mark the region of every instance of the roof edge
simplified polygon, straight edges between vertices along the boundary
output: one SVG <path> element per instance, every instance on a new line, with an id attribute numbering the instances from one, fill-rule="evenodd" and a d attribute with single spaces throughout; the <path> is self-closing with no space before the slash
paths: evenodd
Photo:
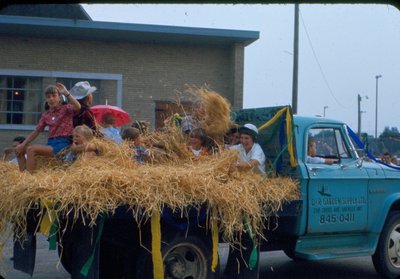
<path id="1" fill-rule="evenodd" d="M 247 46 L 258 39 L 259 39 L 259 31 L 240 30 L 228 29 L 204 28 L 161 25 L 140 24 L 130 23 L 109 22 L 88 20 L 65 19 L 36 17 L 15 16 L 7 15 L 0 15 L 0 24 L 17 25 L 21 26 L 25 25 L 34 26 L 70 28 L 77 28 L 89 30 L 120 31 L 134 32 L 159 33 L 175 35 L 204 36 L 236 39 L 239 41 L 245 41 Z"/>

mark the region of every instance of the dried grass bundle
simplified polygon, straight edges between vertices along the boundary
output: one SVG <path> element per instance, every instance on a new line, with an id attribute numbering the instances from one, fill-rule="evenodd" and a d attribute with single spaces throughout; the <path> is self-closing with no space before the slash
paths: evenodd
<path id="1" fill-rule="evenodd" d="M 165 121 L 166 125 L 163 131 L 156 131 L 149 133 L 143 137 L 143 141 L 146 146 L 151 152 L 152 156 L 151 161 L 153 163 L 163 163 L 167 164 L 173 162 L 178 162 L 189 158 L 193 155 L 184 147 L 187 145 L 187 139 L 183 135 L 179 127 L 176 127 L 170 124 L 172 123 L 171 118 L 169 118 Z"/>
<path id="2" fill-rule="evenodd" d="M 231 124 L 230 117 L 230 105 L 227 99 L 223 97 L 217 93 L 206 88 L 202 87 L 197 92 L 201 101 L 205 108 L 205 116 L 201 123 L 201 127 L 205 130 L 206 134 L 212 138 L 218 138 L 224 136 L 229 129 Z"/>
<path id="3" fill-rule="evenodd" d="M 251 224 L 256 232 L 261 233 L 262 224 L 269 215 L 278 210 L 282 201 L 293 199 L 298 196 L 297 184 L 289 178 L 264 179 L 260 176 L 249 173 L 229 173 L 229 164 L 237 160 L 237 153 L 233 151 L 222 151 L 218 156 L 205 158 L 196 162 L 190 160 L 174 161 L 164 164 L 139 165 L 133 162 L 130 156 L 124 155 L 130 148 L 126 146 L 119 146 L 103 143 L 109 147 L 103 156 L 88 160 L 80 159 L 68 168 L 61 167 L 50 170 L 41 169 L 34 174 L 22 173 L 4 163 L 0 164 L 0 173 L 4 174 L 0 192 L 4 200 L 0 207 L 0 232 L 5 232 L 9 222 L 13 222 L 23 229 L 25 218 L 28 208 L 40 200 L 49 200 L 57 203 L 57 214 L 64 214 L 73 207 L 76 219 L 82 214 L 87 214 L 92 225 L 100 213 L 108 212 L 113 213 L 118 206 L 127 205 L 135 212 L 142 211 L 144 219 L 150 217 L 153 210 L 167 206 L 174 210 L 180 209 L 183 213 L 188 205 L 200 207 L 206 203 L 214 218 L 218 218 L 220 228 L 227 240 L 233 240 L 234 232 L 243 229 L 243 213 L 251 217 Z M 265 204 L 268 204 L 269 212 L 263 211 Z M 136 215 L 137 222 L 141 222 L 140 216 Z"/>

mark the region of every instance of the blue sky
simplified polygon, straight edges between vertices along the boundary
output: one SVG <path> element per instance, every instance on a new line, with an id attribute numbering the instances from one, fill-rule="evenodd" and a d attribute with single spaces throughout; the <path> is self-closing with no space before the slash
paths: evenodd
<path id="1" fill-rule="evenodd" d="M 362 131 L 375 135 L 375 115 L 376 75 L 383 75 L 379 80 L 378 115 L 378 134 L 387 126 L 400 128 L 400 13 L 398 9 L 389 5 L 366 4 L 362 5 L 329 5 L 305 4 L 300 6 L 298 114 L 310 116 L 323 115 L 325 105 L 326 117 L 342 120 L 357 131 L 357 93 L 362 96 L 361 108 L 362 112 Z M 258 107 L 291 104 L 292 94 L 294 4 L 223 5 L 207 4 L 203 5 L 153 4 L 113 4 L 105 5 L 91 4 L 83 6 L 93 20 L 121 22 L 244 30 L 260 31 L 260 39 L 245 48 L 244 107 Z"/>

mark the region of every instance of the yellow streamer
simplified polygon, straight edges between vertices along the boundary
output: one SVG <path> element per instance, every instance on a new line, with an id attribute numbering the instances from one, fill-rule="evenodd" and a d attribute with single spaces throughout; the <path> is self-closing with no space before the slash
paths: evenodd
<path id="1" fill-rule="evenodd" d="M 44 235 L 49 236 L 50 230 L 52 226 L 56 219 L 56 213 L 54 209 L 53 208 L 53 203 L 45 199 L 42 199 L 41 202 L 41 206 L 45 208 L 46 210 L 40 224 L 40 227 L 39 232 L 43 234 Z"/>
<path id="2" fill-rule="evenodd" d="M 152 244 L 152 253 L 153 267 L 153 271 L 154 279 L 164 279 L 163 261 L 162 257 L 161 248 L 161 234 L 160 219 L 160 215 L 159 211 L 155 210 L 154 210 L 151 218 L 151 222 Z"/>
<path id="3" fill-rule="evenodd" d="M 288 110 L 288 107 L 285 107 L 283 108 L 276 113 L 275 116 L 268 121 L 264 124 L 258 128 L 258 131 L 260 131 L 268 127 L 273 124 L 276 120 L 280 118 L 283 113 L 287 110 Z"/>
<path id="4" fill-rule="evenodd" d="M 294 154 L 293 139 L 292 135 L 293 129 L 289 107 L 285 107 L 281 109 L 274 115 L 275 116 L 258 128 L 258 132 L 270 126 L 271 125 L 282 116 L 285 111 L 286 113 L 286 136 L 288 141 L 291 140 L 288 143 L 288 150 L 290 158 L 290 162 L 292 167 L 296 167 L 298 165 Z"/>
<path id="5" fill-rule="evenodd" d="M 218 229 L 218 225 L 216 220 L 214 219 L 213 218 L 211 222 L 212 238 L 212 260 L 211 269 L 214 273 L 218 264 L 218 244 L 219 240 Z"/>
<path id="6" fill-rule="evenodd" d="M 294 138 L 292 134 L 293 132 L 293 127 L 291 119 L 292 119 L 290 113 L 289 107 L 287 107 L 286 114 L 286 120 L 287 138 L 289 142 L 288 143 L 288 150 L 290 157 L 290 162 L 292 167 L 296 167 L 297 165 L 297 160 L 295 159 L 294 152 L 293 142 Z"/>

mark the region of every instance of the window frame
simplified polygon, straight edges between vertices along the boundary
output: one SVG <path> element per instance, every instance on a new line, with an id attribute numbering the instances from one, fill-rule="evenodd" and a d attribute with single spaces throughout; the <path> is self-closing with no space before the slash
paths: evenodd
<path id="1" fill-rule="evenodd" d="M 20 100 L 14 100 L 14 93 L 18 91 L 20 92 L 24 92 L 24 94 L 29 93 L 39 94 L 38 99 L 39 102 L 37 107 L 38 111 L 33 111 L 35 112 L 29 111 L 26 112 L 22 111 L 15 111 L 11 109 L 1 110 L 0 113 L 5 114 L 6 118 L 8 118 L 10 113 L 11 118 L 15 114 L 19 114 L 23 116 L 31 114 L 32 115 L 37 115 L 37 122 L 40 117 L 42 111 L 39 104 L 43 102 L 43 97 L 41 94 L 43 91 L 43 78 L 39 77 L 26 76 L 14 75 L 0 75 L 0 76 L 5 77 L 8 79 L 11 78 L 11 83 L 10 87 L 7 83 L 6 87 L 0 87 L 0 90 L 4 90 L 8 96 L 9 91 L 11 91 L 11 95 L 12 97 L 10 101 L 6 96 L 6 103 L 10 102 L 11 105 Z M 24 86 L 25 87 L 20 87 L 16 86 L 18 80 L 24 80 L 25 84 L 29 84 L 29 79 L 37 79 L 38 84 L 37 88 L 28 87 Z M 34 125 L 28 124 L 10 123 L 0 124 L 1 125 L 19 125 L 32 126 Z M 27 100 L 22 100 L 24 106 Z M 8 103 L 7 106 L 8 108 Z"/>
<path id="2" fill-rule="evenodd" d="M 343 160 L 349 160 L 349 159 L 353 160 L 354 152 L 353 153 L 354 148 L 352 144 L 348 142 L 348 140 L 347 133 L 343 133 L 343 129 L 347 130 L 345 126 L 332 126 L 318 125 L 316 126 L 308 127 L 306 135 L 305 133 L 306 138 L 305 143 L 306 148 L 305 149 L 305 158 L 304 162 L 308 161 L 307 160 L 308 152 L 308 141 L 310 137 L 310 134 L 311 130 L 317 130 L 332 129 L 337 152 L 338 152 L 337 156 L 339 160 L 339 162 Z M 344 145 L 346 149 L 348 156 L 349 157 L 342 157 L 339 153 L 339 143 L 337 137 L 337 133 L 341 137 L 341 141 Z M 337 131 L 338 133 L 335 132 Z M 321 157 L 324 158 L 326 157 Z"/>
<path id="3" fill-rule="evenodd" d="M 80 72 L 55 71 L 35 70 L 30 70 L 8 69 L 0 68 L 0 76 L 17 76 L 26 77 L 55 78 L 53 79 L 62 78 L 80 79 L 83 80 L 87 79 L 100 80 L 109 80 L 117 82 L 117 106 L 122 107 L 122 87 L 123 75 L 121 74 L 102 73 Z M 34 130 L 37 125 L 17 124 L 0 124 L 0 130 Z M 42 92 L 44 89 L 42 87 Z"/>

